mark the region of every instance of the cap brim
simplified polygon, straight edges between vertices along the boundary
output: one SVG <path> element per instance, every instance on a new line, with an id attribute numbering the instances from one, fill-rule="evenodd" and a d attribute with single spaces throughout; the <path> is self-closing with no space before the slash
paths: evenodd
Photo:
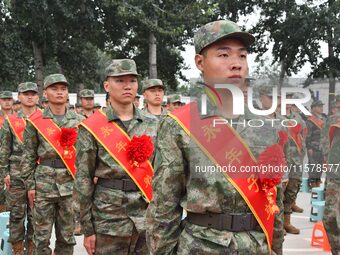
<path id="1" fill-rule="evenodd" d="M 37 90 L 27 89 L 28 90 L 18 91 L 21 93 L 30 91 L 38 93 L 38 91 Z"/>
<path id="2" fill-rule="evenodd" d="M 131 72 L 124 72 L 126 73 L 114 74 L 108 74 L 107 73 L 106 78 L 109 77 L 117 77 L 126 75 L 130 75 L 141 76 L 140 74 Z"/>
<path id="3" fill-rule="evenodd" d="M 60 81 L 52 83 L 45 87 L 44 88 L 44 89 L 48 88 L 48 87 L 53 85 L 56 84 L 64 84 L 69 87 L 70 86 L 68 82 Z"/>
<path id="4" fill-rule="evenodd" d="M 165 90 L 165 86 L 163 85 L 158 85 L 160 84 L 156 85 L 153 85 L 144 89 L 143 88 L 143 92 L 148 89 L 156 87 L 160 87 L 164 89 L 162 90 Z"/>

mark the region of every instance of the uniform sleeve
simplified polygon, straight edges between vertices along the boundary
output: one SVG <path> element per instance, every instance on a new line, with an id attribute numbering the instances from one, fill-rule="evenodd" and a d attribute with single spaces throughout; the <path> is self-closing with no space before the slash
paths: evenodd
<path id="1" fill-rule="evenodd" d="M 76 146 L 77 155 L 76 158 L 76 164 L 77 170 L 75 178 L 75 189 L 76 197 L 78 196 L 80 207 L 80 219 L 83 230 L 85 236 L 89 236 L 95 234 L 94 228 L 93 226 L 91 208 L 92 210 L 92 199 L 95 186 L 93 180 L 95 173 L 96 162 L 97 152 L 97 148 L 96 143 L 92 135 L 84 128 L 80 126 Z"/>
<path id="2" fill-rule="evenodd" d="M 328 159 L 327 158 L 329 151 L 329 136 L 328 134 L 330 126 L 330 121 L 328 118 L 321 132 L 320 145 L 320 149 L 322 152 L 324 159 Z"/>
<path id="3" fill-rule="evenodd" d="M 38 138 L 38 134 L 36 130 L 33 126 L 28 120 L 24 131 L 23 140 L 23 158 L 21 163 L 22 173 L 21 171 L 21 176 L 24 180 L 29 191 L 30 190 L 35 190 L 35 185 L 34 174 L 37 166 L 38 156 L 38 152 L 37 154 L 39 143 Z"/>
<path id="4" fill-rule="evenodd" d="M 174 126 L 170 118 L 165 118 L 161 124 L 157 138 L 155 158 L 154 162 L 153 193 L 153 197 L 147 211 L 147 242 L 151 254 L 175 254 L 178 241 L 181 231 L 180 223 L 181 225 L 182 208 L 180 205 L 181 198 L 185 196 L 185 176 L 184 171 L 186 163 L 182 147 L 182 137 L 184 136 L 179 134 L 184 131 L 175 122 Z"/>
<path id="5" fill-rule="evenodd" d="M 9 175 L 9 167 L 10 161 L 9 163 L 9 158 L 11 154 L 12 146 L 12 135 L 8 121 L 7 119 L 3 124 L 0 139 L 2 141 L 2 145 L 0 147 L 0 176 L 2 180 L 5 176 Z"/>

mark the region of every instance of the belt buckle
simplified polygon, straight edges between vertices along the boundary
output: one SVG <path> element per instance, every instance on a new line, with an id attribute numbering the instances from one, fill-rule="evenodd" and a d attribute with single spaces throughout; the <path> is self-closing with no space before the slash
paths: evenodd
<path id="1" fill-rule="evenodd" d="M 129 180 L 123 179 L 122 180 L 122 190 L 125 191 L 132 191 L 131 187 L 129 185 Z"/>
<path id="2" fill-rule="evenodd" d="M 51 167 L 54 168 L 55 168 L 56 164 L 56 159 L 51 159 L 50 163 L 51 161 Z"/>
<path id="3" fill-rule="evenodd" d="M 238 232 L 242 231 L 246 231 L 250 229 L 250 223 L 248 219 L 249 215 L 250 214 L 238 213 L 233 213 L 229 214 L 232 216 L 232 231 Z"/>

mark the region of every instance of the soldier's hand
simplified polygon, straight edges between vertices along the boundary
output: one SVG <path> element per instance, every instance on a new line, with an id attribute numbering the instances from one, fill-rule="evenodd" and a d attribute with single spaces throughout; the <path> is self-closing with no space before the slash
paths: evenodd
<path id="1" fill-rule="evenodd" d="M 10 188 L 10 175 L 6 175 L 8 176 L 5 176 L 4 180 L 5 186 L 6 184 L 6 189 L 9 190 Z"/>
<path id="2" fill-rule="evenodd" d="M 29 190 L 28 193 L 29 204 L 32 209 L 34 207 L 35 199 L 35 190 Z"/>
<path id="3" fill-rule="evenodd" d="M 89 255 L 94 255 L 95 253 L 96 236 L 95 233 L 94 235 L 88 236 L 84 236 L 84 242 L 83 244 L 88 254 Z"/>

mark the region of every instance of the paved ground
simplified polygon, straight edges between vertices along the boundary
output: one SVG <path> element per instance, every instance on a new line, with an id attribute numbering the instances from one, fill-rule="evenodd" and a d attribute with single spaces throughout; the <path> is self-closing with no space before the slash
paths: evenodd
<path id="1" fill-rule="evenodd" d="M 321 255 L 332 254 L 329 252 L 325 252 L 319 247 L 312 247 L 310 244 L 313 226 L 315 224 L 309 221 L 310 207 L 310 200 L 311 194 L 307 193 L 299 192 L 298 197 L 297 203 L 300 207 L 304 208 L 304 212 L 302 214 L 298 214 L 294 213 L 291 219 L 293 224 L 298 227 L 301 231 L 300 235 L 295 235 L 287 234 L 286 238 L 285 238 L 283 254 L 286 255 L 302 255 L 306 254 L 315 255 Z M 83 237 L 78 235 L 77 239 L 77 243 L 74 254 L 77 255 L 86 255 L 86 252 L 82 245 L 83 241 Z M 51 246 L 54 246 L 54 240 L 53 238 Z"/>

